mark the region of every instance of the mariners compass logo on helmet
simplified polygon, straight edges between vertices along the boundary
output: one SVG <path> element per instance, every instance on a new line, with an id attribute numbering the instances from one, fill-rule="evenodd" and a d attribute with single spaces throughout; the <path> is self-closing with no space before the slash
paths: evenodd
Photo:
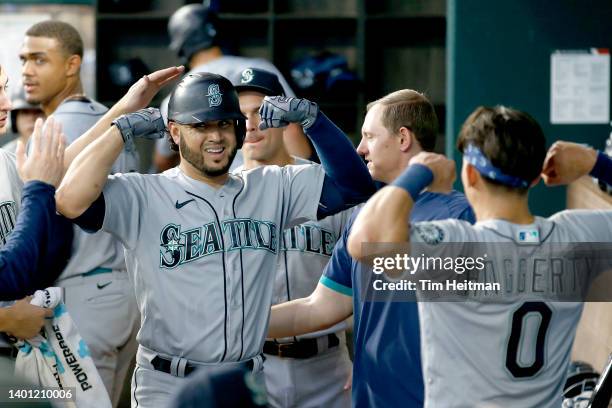
<path id="1" fill-rule="evenodd" d="M 244 70 L 241 75 L 241 83 L 248 83 L 252 81 L 254 77 L 254 75 L 252 69 L 249 68 Z"/>
<path id="2" fill-rule="evenodd" d="M 209 106 L 211 107 L 218 106 L 222 103 L 222 94 L 220 91 L 219 85 L 215 83 L 208 85 L 208 92 L 206 96 L 208 97 Z"/>

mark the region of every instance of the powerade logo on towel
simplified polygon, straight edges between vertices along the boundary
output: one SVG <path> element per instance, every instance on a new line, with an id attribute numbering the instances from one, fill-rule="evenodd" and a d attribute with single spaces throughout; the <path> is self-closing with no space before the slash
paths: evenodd
<path id="1" fill-rule="evenodd" d="M 218 106 L 221 104 L 222 100 L 222 94 L 220 91 L 219 85 L 217 84 L 210 84 L 208 87 L 208 94 L 206 95 L 208 98 L 209 106 L 212 107 Z"/>
<path id="2" fill-rule="evenodd" d="M 539 235 L 539 231 L 536 229 L 524 229 L 522 230 L 518 230 L 517 233 L 517 239 L 518 243 L 531 244 L 536 244 L 540 242 Z"/>

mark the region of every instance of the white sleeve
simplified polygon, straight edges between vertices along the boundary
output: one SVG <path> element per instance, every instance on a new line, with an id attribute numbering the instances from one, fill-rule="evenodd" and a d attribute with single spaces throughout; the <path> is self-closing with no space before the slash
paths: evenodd
<path id="1" fill-rule="evenodd" d="M 308 165 L 291 165 L 285 166 L 280 169 L 283 177 L 283 185 L 285 200 L 285 228 L 302 223 L 306 221 L 317 221 L 317 213 L 323 185 L 325 174 L 321 165 L 315 164 Z"/>
<path id="2" fill-rule="evenodd" d="M 118 174 L 113 176 L 109 176 L 103 191 L 105 203 L 105 211 L 102 229 L 115 237 L 128 249 L 133 249 L 136 245 L 139 239 L 141 231 L 141 227 L 144 223 L 143 218 L 146 214 L 148 206 L 147 196 L 145 190 L 143 176 L 136 173 L 129 174 Z"/>

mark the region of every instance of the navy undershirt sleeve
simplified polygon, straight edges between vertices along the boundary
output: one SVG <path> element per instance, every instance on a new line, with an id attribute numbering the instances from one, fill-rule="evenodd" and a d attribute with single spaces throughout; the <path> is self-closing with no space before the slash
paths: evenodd
<path id="1" fill-rule="evenodd" d="M 80 227 L 87 232 L 92 233 L 99 231 L 102 227 L 104 219 L 105 211 L 105 200 L 102 192 L 100 195 L 91 205 L 85 212 L 78 217 L 72 220 L 76 224 Z"/>
<path id="2" fill-rule="evenodd" d="M 317 215 L 319 219 L 336 213 L 365 201 L 374 193 L 375 187 L 370 175 L 363 161 L 356 152 L 351 142 L 343 132 L 320 111 L 316 120 L 306 133 L 313 144 L 326 174 L 321 195 L 319 209 Z"/>
<path id="3" fill-rule="evenodd" d="M 597 160 L 590 174 L 592 176 L 608 184 L 612 185 L 612 158 L 601 152 L 598 152 Z"/>
<path id="4" fill-rule="evenodd" d="M 56 214 L 54 187 L 40 181 L 30 181 L 25 184 L 22 195 L 22 204 L 15 228 L 10 234 L 5 245 L 0 250 L 0 300 L 13 300 L 32 294 L 35 290 L 44 288 L 51 285 L 57 278 L 69 260 L 72 242 L 73 230 L 72 224 L 66 219 Z"/>

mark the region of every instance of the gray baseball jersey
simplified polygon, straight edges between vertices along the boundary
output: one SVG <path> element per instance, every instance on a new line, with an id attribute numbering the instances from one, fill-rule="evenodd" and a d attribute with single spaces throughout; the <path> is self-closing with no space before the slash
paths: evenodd
<path id="1" fill-rule="evenodd" d="M 15 226 L 18 213 L 20 208 L 23 183 L 18 174 L 15 160 L 15 155 L 5 150 L 0 149 L 0 247 L 4 245 L 8 236 Z M 8 343 L 0 336 L 0 347 L 8 347 Z M 8 306 L 13 302 L 0 302 L 0 307 Z"/>
<path id="2" fill-rule="evenodd" d="M 231 175 L 223 186 L 217 189 L 188 177 L 178 167 L 157 175 L 130 174 L 110 176 L 104 189 L 105 207 L 103 229 L 118 238 L 124 244 L 128 272 L 132 273 L 142 324 L 137 339 L 141 345 L 154 351 L 198 362 L 216 363 L 249 359 L 261 352 L 265 338 L 270 311 L 274 277 L 279 256 L 281 231 L 288 225 L 316 219 L 318 204 L 324 178 L 323 168 L 317 165 L 283 167 L 265 166 L 238 175 Z"/>
<path id="3" fill-rule="evenodd" d="M 425 301 L 419 303 L 423 368 L 426 387 L 425 407 L 559 407 L 573 340 L 583 307 L 583 302 L 527 301 L 514 293 L 501 301 L 491 302 L 439 302 Z M 500 220 L 490 220 L 471 225 L 466 222 L 454 220 L 416 223 L 411 230 L 411 241 L 424 243 L 435 254 L 444 247 L 443 242 L 481 242 L 496 271 L 504 270 L 518 276 L 522 273 L 526 274 L 528 283 L 547 273 L 533 263 L 521 270 L 507 269 L 507 265 L 518 265 L 516 251 L 526 243 L 539 246 L 560 243 L 593 242 L 612 242 L 612 211 L 573 211 L 561 212 L 547 219 L 537 217 L 533 225 L 519 225 Z M 577 274 L 588 286 L 593 278 L 593 274 Z"/>
<path id="4" fill-rule="evenodd" d="M 0 246 L 3 246 L 6 242 L 7 235 L 14 229 L 21 201 L 21 192 L 23 184 L 17 172 L 14 154 L 4 150 L 0 149 Z"/>
<path id="5" fill-rule="evenodd" d="M 82 231 L 79 227 L 75 226 L 71 259 L 59 278 L 61 280 L 88 272 L 96 268 L 101 267 L 116 270 L 125 268 L 123 249 L 118 241 L 112 238 L 108 233 L 102 232 L 91 234 Z M 108 110 L 105 106 L 97 102 L 85 98 L 79 99 L 67 100 L 60 104 L 53 115 L 56 121 L 60 122 L 68 144 L 73 142 L 95 124 Z M 112 168 L 112 173 L 138 171 L 139 160 L 136 152 L 132 149 L 127 149 L 122 152 Z"/>
<path id="6" fill-rule="evenodd" d="M 353 210 L 349 209 L 317 221 L 310 221 L 284 230 L 281 239 L 282 254 L 275 277 L 272 303 L 277 304 L 309 296 L 315 289 L 321 277 L 322 272 L 330 258 L 337 240 L 340 236 L 346 222 Z M 316 336 L 320 336 L 338 331 L 336 325 L 328 329 L 316 332 Z M 294 156 L 294 165 L 302 165 L 313 164 L 313 162 Z M 244 171 L 242 166 L 236 168 L 234 172 L 238 174 Z M 293 337 L 287 339 L 294 341 Z M 301 337 L 312 337 L 306 335 Z"/>

